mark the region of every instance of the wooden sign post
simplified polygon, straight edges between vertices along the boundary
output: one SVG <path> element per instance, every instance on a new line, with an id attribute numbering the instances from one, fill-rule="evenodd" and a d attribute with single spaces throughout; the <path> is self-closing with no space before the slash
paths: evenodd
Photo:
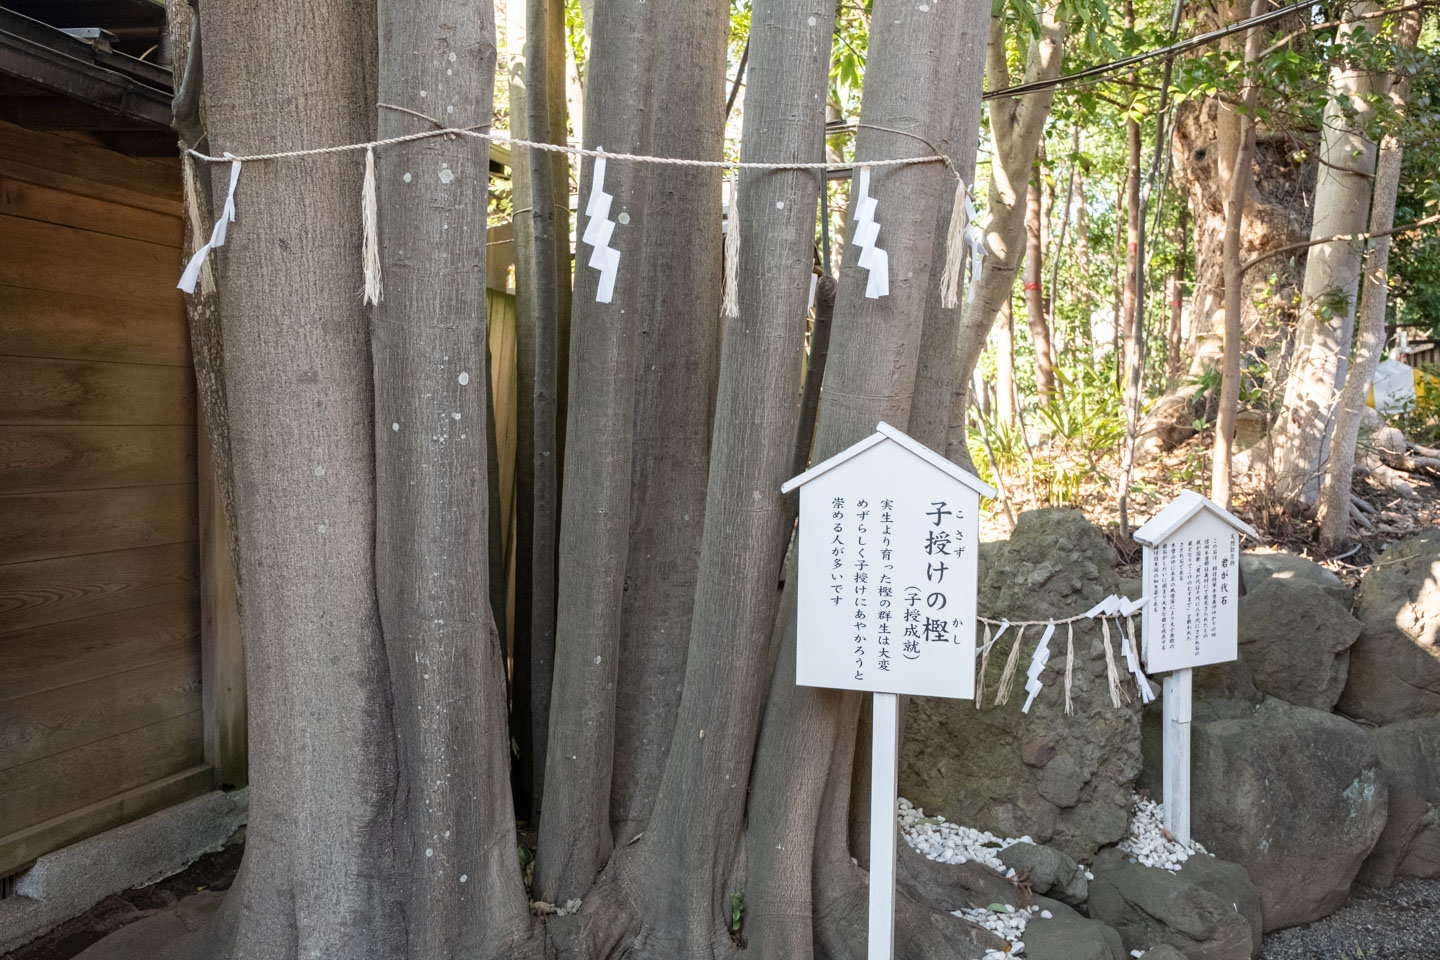
<path id="1" fill-rule="evenodd" d="M 974 476 L 883 422 L 874 434 L 784 484 L 783 493 L 800 488 L 797 632 L 797 684 L 873 692 L 873 708 L 868 959 L 889 960 L 893 957 L 899 719 L 898 695 L 972 698 L 974 689 L 979 500 L 996 492 Z"/>
<path id="2" fill-rule="evenodd" d="M 1168 672 L 1163 682 L 1163 778 L 1164 826 L 1181 844 L 1190 845 L 1190 726 L 1192 715 L 1192 674 L 1195 667 L 1233 660 L 1237 658 L 1240 535 L 1257 536 L 1252 528 L 1209 499 L 1186 490 L 1133 535 L 1143 550 L 1143 592 L 1147 600 L 1143 629 L 1142 658 L 1147 673 Z"/>

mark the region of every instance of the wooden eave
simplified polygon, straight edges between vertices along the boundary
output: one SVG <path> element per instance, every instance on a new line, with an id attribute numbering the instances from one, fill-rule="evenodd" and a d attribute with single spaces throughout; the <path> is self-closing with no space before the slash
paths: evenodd
<path id="1" fill-rule="evenodd" d="M 45 92 L 88 106 L 108 115 L 134 122 L 135 128 L 169 130 L 172 98 L 169 70 L 112 50 L 104 43 L 93 43 L 68 35 L 61 30 L 8 9 L 0 8 L 0 75 L 25 82 Z"/>

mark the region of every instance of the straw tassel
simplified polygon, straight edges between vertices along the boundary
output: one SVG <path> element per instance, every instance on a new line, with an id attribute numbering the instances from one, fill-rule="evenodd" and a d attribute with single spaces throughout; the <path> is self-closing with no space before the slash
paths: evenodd
<path id="1" fill-rule="evenodd" d="M 1018 664 L 1019 654 L 1026 626 L 1022 625 L 1013 644 L 1002 675 L 995 703 L 997 707 L 1007 703 L 1013 684 Z"/>
<path id="2" fill-rule="evenodd" d="M 378 219 L 376 195 L 376 180 L 373 148 L 367 148 L 362 189 L 362 215 L 363 231 L 362 252 L 364 279 L 363 303 L 376 305 L 383 297 L 380 257 L 378 251 Z"/>
<path id="3" fill-rule="evenodd" d="M 739 315 L 738 288 L 738 265 L 740 224 L 738 199 L 739 175 L 738 170 L 731 184 L 730 201 L 723 246 L 724 258 L 724 285 L 722 303 L 722 312 L 727 319 L 736 319 Z"/>
<path id="4" fill-rule="evenodd" d="M 1072 715 L 1073 707 L 1071 694 L 1072 686 L 1074 655 L 1074 630 L 1073 622 L 1066 625 L 1068 629 L 1067 642 L 1067 651 L 1064 681 L 1065 703 L 1065 715 Z"/>
<path id="5" fill-rule="evenodd" d="M 985 673 L 991 649 L 992 637 L 991 627 L 987 622 L 984 633 L 984 643 L 981 650 L 981 662 L 976 681 L 975 706 L 977 710 L 982 708 L 984 693 Z"/>
<path id="6" fill-rule="evenodd" d="M 965 234 L 968 223 L 967 208 L 966 183 L 958 177 L 946 239 L 946 257 L 941 282 L 941 303 L 946 310 L 958 307 L 962 273 L 965 261 Z"/>
<path id="7" fill-rule="evenodd" d="M 1126 620 L 1128 640 L 1129 657 L 1140 694 L 1142 704 L 1151 702 L 1154 698 L 1154 694 L 1145 675 L 1141 664 L 1139 647 L 1137 642 L 1133 615 L 1127 615 Z"/>
<path id="8" fill-rule="evenodd" d="M 1108 624 L 1108 618 L 1101 616 L 1101 621 L 1104 640 L 1104 646 L 1107 668 L 1107 679 L 1112 705 L 1116 708 L 1120 708 L 1123 697 L 1128 703 L 1128 698 L 1124 694 L 1120 682 Z"/>

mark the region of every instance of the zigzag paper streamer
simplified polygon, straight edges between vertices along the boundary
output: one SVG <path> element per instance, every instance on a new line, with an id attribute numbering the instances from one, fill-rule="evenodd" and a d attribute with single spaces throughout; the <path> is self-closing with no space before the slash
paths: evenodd
<path id="1" fill-rule="evenodd" d="M 1049 623 L 1032 657 L 1032 661 L 1027 671 L 1026 689 L 1028 695 L 1021 712 L 1027 714 L 1035 699 L 1043 687 L 1039 678 L 1048 663 L 1050 655 L 1048 644 L 1055 631 L 1055 623 Z"/>
<path id="2" fill-rule="evenodd" d="M 976 290 L 981 278 L 985 250 L 980 231 L 975 227 L 976 211 L 968 195 L 965 200 L 966 206 L 967 225 L 965 229 L 965 235 L 971 250 L 971 275 L 967 293 L 967 303 L 973 302 Z"/>
<path id="3" fill-rule="evenodd" d="M 587 265 L 600 271 L 600 276 L 595 298 L 598 303 L 612 303 L 614 287 L 620 259 L 620 251 L 610 246 L 609 242 L 617 224 L 609 218 L 613 196 L 604 191 L 604 181 L 607 160 L 602 157 L 595 160 L 592 173 L 592 190 L 587 203 L 586 214 L 589 218 L 581 240 L 594 248 Z"/>
<path id="4" fill-rule="evenodd" d="M 851 243 L 861 248 L 857 264 L 868 271 L 866 298 L 875 299 L 888 295 L 888 254 L 876 245 L 880 224 L 873 219 L 877 203 L 876 199 L 869 196 L 870 166 L 861 165 L 858 187 L 858 198 L 855 206 L 857 226 Z"/>

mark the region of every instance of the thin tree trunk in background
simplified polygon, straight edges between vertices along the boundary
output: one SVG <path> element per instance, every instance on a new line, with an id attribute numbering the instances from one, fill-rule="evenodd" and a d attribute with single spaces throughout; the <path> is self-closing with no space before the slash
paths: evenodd
<path id="1" fill-rule="evenodd" d="M 643 208 L 649 169 L 635 164 L 607 163 L 603 190 L 614 198 L 609 214 L 617 224 L 609 244 L 621 253 L 612 303 L 597 303 L 599 271 L 587 265 L 591 247 L 582 243 L 574 283 L 563 496 L 561 510 L 555 661 L 539 847 L 535 867 L 534 896 L 554 904 L 583 897 L 612 851 L 610 808 L 622 604 L 629 550 L 637 343 L 636 327 L 642 314 L 643 282 L 639 271 L 647 221 Z M 586 65 L 585 146 L 621 152 L 648 152 L 653 115 L 640 91 L 653 89 L 654 62 L 658 52 L 658 3 L 633 6 L 598 4 L 594 21 L 587 20 L 591 55 Z M 594 174 L 594 160 L 582 165 L 580 233 L 589 222 L 583 214 Z"/>
<path id="2" fill-rule="evenodd" d="M 1343 547 L 1349 538 L 1352 482 L 1357 441 L 1365 407 L 1365 397 L 1377 371 L 1386 338 L 1385 320 L 1388 279 L 1387 273 L 1391 236 L 1377 238 L 1365 258 L 1359 309 L 1359 330 L 1354 361 L 1343 388 L 1318 505 L 1320 543 L 1323 550 L 1333 552 Z M 1373 233 L 1388 231 L 1394 226 L 1395 206 L 1402 166 L 1402 148 L 1398 135 L 1387 132 L 1380 142 L 1369 231 Z M 1406 11 L 1400 25 L 1399 46 L 1407 52 L 1414 50 L 1419 34 L 1423 11 Z M 1408 75 L 1391 81 L 1388 97 L 1394 110 L 1403 116 L 1410 85 Z"/>
<path id="3" fill-rule="evenodd" d="M 1013 428 L 1018 418 L 1015 364 L 1014 360 L 1015 346 L 1012 299 L 1008 298 L 1001 305 L 998 319 L 995 325 L 997 333 L 995 344 L 996 382 L 996 402 L 997 416 L 1000 422 Z"/>
<path id="4" fill-rule="evenodd" d="M 1033 343 L 1037 390 L 1042 401 L 1049 397 L 1055 388 L 1050 332 L 1046 319 L 1042 280 L 1043 266 L 1043 243 L 1041 170 L 1037 161 L 1032 171 L 1027 190 L 1026 219 L 1027 238 L 1024 275 L 1024 294 L 1028 324 Z"/>
<path id="5" fill-rule="evenodd" d="M 1272 430 L 1276 493 L 1300 508 L 1313 505 L 1318 492 L 1335 407 L 1344 379 L 1353 329 L 1355 298 L 1360 279 L 1361 253 L 1356 244 L 1340 241 L 1315 246 L 1307 251 L 1301 309 L 1281 412 Z M 1326 103 L 1319 154 L 1320 164 L 1314 197 L 1311 239 L 1362 232 L 1369 220 L 1370 194 L 1376 147 L 1362 133 L 1374 110 L 1368 99 L 1376 80 L 1342 56 L 1331 69 L 1329 89 L 1333 97 L 1347 100 L 1356 113 L 1350 118 L 1335 101 Z M 1370 27 L 1356 17 L 1379 9 L 1371 0 L 1360 0 L 1344 9 L 1345 22 L 1337 31 L 1341 44 L 1361 30 L 1373 35 Z"/>
<path id="6" fill-rule="evenodd" d="M 1174 269 L 1169 286 L 1170 321 L 1168 335 L 1167 373 L 1170 378 L 1178 377 L 1184 369 L 1182 365 L 1184 288 L 1188 253 L 1188 209 L 1182 206 L 1179 212 L 1174 240 L 1176 251 Z"/>
<path id="7" fill-rule="evenodd" d="M 1068 229 L 1075 198 L 1079 169 L 1079 122 L 1073 127 L 1070 169 L 1067 179 L 1067 190 L 1060 221 L 1059 234 L 1054 244 L 1047 307 L 1052 323 L 1052 331 L 1058 325 L 1054 318 L 1059 300 L 1059 279 L 1060 267 L 1065 254 Z M 1074 349 L 1076 341 L 1076 327 L 1067 324 L 1065 334 L 1061 339 L 1067 351 Z"/>
<path id="8" fill-rule="evenodd" d="M 1255 141 L 1254 109 L 1258 99 L 1258 85 L 1246 78 L 1241 99 L 1244 110 L 1240 118 L 1239 140 L 1227 190 L 1226 223 L 1222 252 L 1225 275 L 1225 330 L 1221 390 L 1212 457 L 1211 499 L 1226 509 L 1230 506 L 1232 491 L 1231 473 L 1234 431 L 1237 416 L 1242 354 L 1242 294 L 1240 268 L 1240 235 L 1246 199 L 1252 182 Z M 1264 28 L 1252 27 L 1246 31 L 1244 54 L 1245 70 L 1249 69 L 1258 58 Z M 1252 0 L 1251 16 L 1263 13 L 1265 0 Z"/>
<path id="9" fill-rule="evenodd" d="M 619 843 L 644 831 L 656 795 L 681 696 L 701 545 L 709 454 L 720 344 L 723 243 L 720 198 L 720 170 L 658 165 L 650 171 L 645 202 L 631 216 L 647 220 L 643 250 L 634 263 L 642 298 L 635 320 L 638 338 L 629 553 L 622 606 L 620 657 L 626 668 L 619 676 L 610 818 Z M 652 96 L 653 129 L 648 152 L 697 159 L 718 157 L 723 149 L 728 0 L 648 0 L 659 8 L 656 75 Z"/>
<path id="10" fill-rule="evenodd" d="M 1124 245 L 1126 232 L 1121 226 L 1121 211 L 1127 211 L 1126 200 L 1129 183 L 1128 166 L 1127 176 L 1121 179 L 1117 188 L 1114 222 L 1113 267 L 1112 275 L 1113 297 L 1112 349 L 1115 366 L 1114 380 L 1117 393 L 1122 393 L 1124 358 L 1122 351 L 1122 332 L 1124 321 L 1123 299 L 1126 281 L 1124 273 L 1125 258 Z"/>
<path id="11" fill-rule="evenodd" d="M 1126 219 L 1123 288 L 1120 313 L 1117 322 L 1122 349 L 1122 396 L 1127 415 L 1133 404 L 1138 386 L 1133 375 L 1140 365 L 1143 346 L 1137 325 L 1139 318 L 1139 249 L 1141 208 L 1141 142 L 1139 122 L 1132 110 L 1126 120 L 1126 157 L 1125 206 Z M 1127 30 L 1133 30 L 1135 23 L 1134 0 L 1124 0 L 1124 23 Z M 1121 528 L 1125 529 L 1125 491 L 1121 490 Z"/>
<path id="12" fill-rule="evenodd" d="M 1078 295 L 1079 305 L 1079 338 L 1084 347 L 1087 366 L 1093 363 L 1093 348 L 1092 315 L 1094 307 L 1094 297 L 1090 282 L 1091 258 L 1089 213 L 1085 190 L 1086 182 L 1083 169 L 1076 179 L 1076 268 L 1079 275 Z M 1080 138 L 1078 128 L 1074 140 L 1076 152 L 1080 150 Z"/>
<path id="13" fill-rule="evenodd" d="M 541 807 L 553 668 L 558 552 L 559 502 L 569 330 L 571 270 L 569 247 L 569 163 L 565 155 L 515 147 L 512 157 L 517 296 L 517 379 L 518 415 L 516 501 L 516 571 L 513 732 L 519 749 L 516 778 L 526 817 L 532 819 Z M 523 138 L 540 142 L 565 143 L 565 61 L 564 6 L 562 0 L 526 0 L 524 7 L 524 47 L 513 47 L 511 66 L 511 123 Z M 514 28 L 508 38 L 515 45 Z"/>
<path id="14" fill-rule="evenodd" d="M 200 421 L 196 428 L 199 445 L 200 589 L 202 680 L 205 702 L 205 760 L 215 768 L 218 785 L 227 790 L 247 783 L 244 647 L 238 607 L 237 546 L 230 430 L 224 380 L 224 348 L 214 270 L 208 259 L 201 269 L 195 292 L 186 298 L 186 310 Z M 167 26 L 175 89 L 173 128 L 180 134 L 182 149 L 207 147 L 202 119 L 203 63 L 198 19 L 184 0 L 171 0 L 167 5 Z M 210 178 L 197 170 L 189 155 L 182 155 L 182 184 L 185 209 L 185 252 L 187 257 L 206 241 L 214 216 Z M 218 514 L 218 524 L 204 518 Z"/>
<path id="15" fill-rule="evenodd" d="M 833 276 L 821 276 L 817 282 L 814 311 L 815 315 L 810 335 L 809 353 L 803 378 L 790 476 L 797 476 L 809 467 L 823 380 L 823 374 L 827 358 L 837 285 Z M 792 513 L 798 513 L 798 497 L 795 501 Z"/>
<path id="16" fill-rule="evenodd" d="M 957 390 L 963 393 L 970 371 L 960 371 L 955 359 L 968 290 L 962 289 L 955 309 L 944 309 L 938 296 L 928 298 L 915 392 L 907 433 L 932 449 L 943 450 L 952 413 L 951 404 Z M 948 157 L 962 180 L 972 190 L 975 177 L 976 152 L 983 112 L 982 94 L 989 20 L 975 24 L 973 15 L 967 14 L 960 34 L 959 71 L 942 79 L 943 86 L 935 92 L 948 108 L 935 148 Z M 935 244 L 930 258 L 932 274 L 937 276 L 946 259 L 946 242 L 952 204 L 943 202 L 937 206 Z"/>
<path id="17" fill-rule="evenodd" d="M 965 438 L 967 413 L 966 390 L 1003 304 L 1011 298 L 1014 279 L 1021 269 L 1025 240 L 1025 207 L 1022 191 L 1038 150 L 1053 98 L 1053 90 L 1045 90 L 1031 96 L 990 100 L 991 132 L 995 142 L 988 188 L 987 222 L 983 238 L 986 254 L 981 281 L 974 285 L 973 301 L 968 292 L 960 329 L 955 385 L 945 447 L 947 457 L 965 464 L 970 456 Z M 1026 83 L 1058 77 L 1062 62 L 1066 24 L 1057 18 L 1055 4 L 1047 4 L 1040 14 L 1041 35 L 1030 46 L 1023 79 Z M 1004 18 L 992 18 L 986 52 L 986 81 L 991 90 L 1008 86 L 1011 80 L 1006 60 Z"/>
<path id="18" fill-rule="evenodd" d="M 391 960 L 402 953 L 402 907 L 414 877 L 395 874 L 391 837 L 396 785 L 395 734 L 375 593 L 375 486 L 370 320 L 359 299 L 361 228 L 357 198 L 364 160 L 353 153 L 245 165 L 242 179 L 243 207 L 224 247 L 214 254 L 218 294 L 225 307 L 225 381 L 235 473 L 235 495 L 251 734 L 249 813 L 244 861 L 198 956 L 221 958 L 320 956 Z M 374 135 L 376 45 L 374 19 L 336 0 L 297 5 L 235 0 L 202 6 L 206 119 L 212 151 L 248 154 L 273 150 L 281 122 L 293 133 L 287 147 L 306 148 L 367 141 Z M 228 163 L 208 171 L 225 189 Z M 297 90 L 324 92 L 296 98 Z"/>

